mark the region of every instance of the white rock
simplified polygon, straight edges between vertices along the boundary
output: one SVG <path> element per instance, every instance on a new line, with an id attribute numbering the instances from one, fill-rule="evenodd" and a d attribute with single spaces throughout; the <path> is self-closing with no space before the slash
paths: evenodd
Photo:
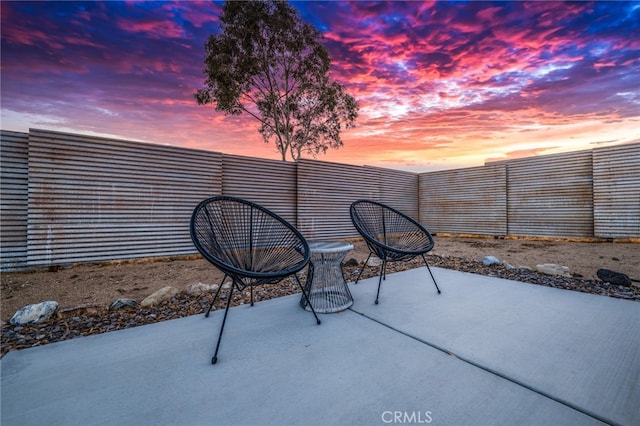
<path id="1" fill-rule="evenodd" d="M 58 308 L 58 302 L 54 301 L 46 301 L 41 303 L 28 305 L 17 311 L 10 320 L 10 324 L 17 325 L 38 324 L 48 320 Z"/>
<path id="2" fill-rule="evenodd" d="M 540 264 L 536 266 L 536 271 L 544 274 L 557 276 L 572 277 L 569 268 L 566 266 L 555 264 L 547 263 L 549 264 Z"/>
<path id="3" fill-rule="evenodd" d="M 214 292 L 218 289 L 218 285 L 214 284 L 194 283 L 187 286 L 185 290 L 185 293 L 196 296 L 199 295 L 210 292 Z"/>
<path id="4" fill-rule="evenodd" d="M 500 260 L 497 257 L 493 256 L 485 256 L 482 261 L 483 265 L 487 266 L 496 265 L 500 264 Z"/>
<path id="5" fill-rule="evenodd" d="M 170 299 L 179 293 L 177 289 L 171 286 L 165 286 L 152 294 L 143 300 L 140 305 L 143 307 L 149 307 L 157 305 L 162 302 Z"/>
<path id="6" fill-rule="evenodd" d="M 379 266 L 383 264 L 382 260 L 376 257 L 370 257 L 367 263 L 368 266 Z"/>

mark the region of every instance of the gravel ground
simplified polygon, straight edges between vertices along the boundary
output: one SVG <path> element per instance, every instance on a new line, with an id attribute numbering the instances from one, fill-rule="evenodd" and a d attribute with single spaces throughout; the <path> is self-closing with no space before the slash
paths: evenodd
<path id="1" fill-rule="evenodd" d="M 23 326 L 3 325 L 1 332 L 1 355 L 4 356 L 8 351 L 22 349 L 89 335 L 97 334 L 198 314 L 205 313 L 214 295 L 191 296 L 183 292 L 170 300 L 152 308 L 128 308 L 112 311 L 103 306 L 87 306 L 79 308 L 59 311 L 54 318 L 43 324 Z M 627 287 L 619 286 L 594 280 L 543 275 L 527 269 L 507 269 L 504 265 L 484 266 L 481 262 L 446 256 L 430 255 L 428 259 L 431 266 L 509 279 L 528 283 L 625 299 L 640 301 L 640 286 L 634 285 Z M 276 285 L 259 286 L 254 289 L 254 300 L 259 301 L 299 293 L 299 286 L 287 279 Z M 388 265 L 388 273 L 400 271 L 422 266 L 421 259 L 408 262 L 392 263 Z M 246 289 L 241 293 L 235 293 L 232 303 L 233 306 L 250 303 L 250 291 Z M 354 281 L 359 271 L 360 266 L 343 266 L 344 275 L 348 282 Z M 366 267 L 362 279 L 377 276 L 380 267 Z M 226 298 L 223 293 L 216 302 L 216 309 L 223 309 Z M 305 277 L 303 273 L 300 278 L 304 282 Z"/>

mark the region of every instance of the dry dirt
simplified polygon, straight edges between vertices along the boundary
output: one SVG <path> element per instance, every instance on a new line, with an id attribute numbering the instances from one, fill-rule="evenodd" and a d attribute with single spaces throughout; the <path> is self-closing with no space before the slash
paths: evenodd
<path id="1" fill-rule="evenodd" d="M 219 283 L 223 275 L 207 262 L 197 256 L 169 259 L 127 261 L 76 265 L 65 269 L 4 273 L 0 274 L 1 284 L 1 319 L 7 322 L 17 310 L 25 305 L 50 300 L 58 301 L 61 309 L 95 305 L 106 305 L 118 298 L 130 298 L 140 301 L 158 289 L 169 285 L 181 290 L 190 284 L 200 282 L 210 284 Z M 489 254 L 512 265 L 533 268 L 542 263 L 553 263 L 568 266 L 574 276 L 590 279 L 597 279 L 596 272 L 600 267 L 624 273 L 633 278 L 640 279 L 640 244 L 636 242 L 575 242 L 551 240 L 504 239 L 436 236 L 434 254 L 480 261 Z M 364 261 L 369 253 L 362 242 L 356 241 L 356 247 L 344 260 L 354 259 Z"/>

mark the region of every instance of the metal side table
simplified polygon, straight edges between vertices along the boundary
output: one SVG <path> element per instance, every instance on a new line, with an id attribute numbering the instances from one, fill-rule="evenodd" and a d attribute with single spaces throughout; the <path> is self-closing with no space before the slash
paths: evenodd
<path id="1" fill-rule="evenodd" d="M 353 299 L 343 274 L 341 264 L 347 253 L 353 249 L 353 244 L 345 242 L 309 242 L 310 260 L 305 289 L 316 312 L 321 313 L 332 313 L 344 310 L 353 305 Z M 303 295 L 300 302 L 302 308 L 310 310 L 308 305 Z"/>

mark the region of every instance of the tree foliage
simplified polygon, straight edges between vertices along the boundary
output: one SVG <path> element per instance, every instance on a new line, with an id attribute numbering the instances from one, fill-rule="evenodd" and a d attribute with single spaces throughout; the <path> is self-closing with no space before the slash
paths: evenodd
<path id="1" fill-rule="evenodd" d="M 253 1 L 245 2 L 227 1 L 224 6 L 220 19 L 221 32 L 210 36 L 206 44 L 205 73 L 206 77 L 205 86 L 194 94 L 199 105 L 214 104 L 218 111 L 235 115 L 247 113 L 260 122 L 259 130 L 266 144 L 273 140 L 284 161 L 288 155 L 297 161 L 303 154 L 315 155 L 343 145 L 340 135 L 342 129 L 352 127 L 357 116 L 358 105 L 341 84 L 329 80 L 330 60 L 327 50 L 322 44 L 323 36 L 317 29 L 303 21 L 293 7 L 283 1 Z"/>

